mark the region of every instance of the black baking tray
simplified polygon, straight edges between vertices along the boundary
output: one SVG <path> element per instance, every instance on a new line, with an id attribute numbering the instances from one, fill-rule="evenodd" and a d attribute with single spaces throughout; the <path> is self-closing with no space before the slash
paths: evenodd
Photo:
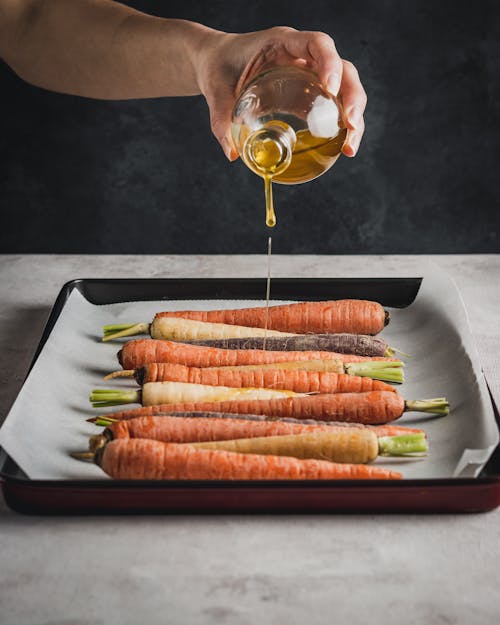
<path id="1" fill-rule="evenodd" d="M 19 512 L 35 514 L 164 513 L 194 512 L 199 513 L 243 512 L 276 513 L 389 512 L 477 512 L 491 510 L 500 505 L 500 444 L 478 477 L 446 479 L 405 479 L 401 481 L 372 480 L 368 481 L 217 481 L 39 480 L 29 479 L 9 456 L 0 448 L 0 477 L 5 500 L 12 509 Z M 265 279 L 76 279 L 64 285 L 55 302 L 30 367 L 34 365 L 71 292 L 76 289 L 91 303 L 96 305 L 132 301 L 191 299 L 261 299 L 265 290 Z M 383 306 L 405 308 L 416 298 L 422 278 L 274 278 L 273 283 L 273 298 L 279 300 L 369 299 L 379 301 Z M 493 409 L 499 423 L 499 413 L 492 399 Z"/>

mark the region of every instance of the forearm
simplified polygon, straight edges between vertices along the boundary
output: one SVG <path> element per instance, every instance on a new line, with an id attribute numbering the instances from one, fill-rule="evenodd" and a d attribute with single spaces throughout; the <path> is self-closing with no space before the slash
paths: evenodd
<path id="1" fill-rule="evenodd" d="M 206 40 L 217 36 L 217 32 L 202 25 L 180 20 L 163 19 L 144 14 L 111 0 L 0 0 L 0 54 L 19 76 L 31 83 L 46 89 L 100 99 L 120 99 L 191 95 L 200 93 L 196 71 L 198 55 Z"/>

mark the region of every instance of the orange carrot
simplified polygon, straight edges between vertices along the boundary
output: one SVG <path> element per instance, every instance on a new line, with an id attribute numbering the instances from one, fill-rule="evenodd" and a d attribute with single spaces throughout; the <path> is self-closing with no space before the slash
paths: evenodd
<path id="1" fill-rule="evenodd" d="M 382 391 L 374 391 L 367 393 L 322 394 L 308 396 L 290 397 L 280 399 L 245 401 L 203 402 L 176 404 L 167 404 L 133 409 L 127 412 L 136 416 L 151 414 L 156 411 L 212 411 L 260 414 L 278 417 L 288 417 L 300 419 L 332 420 L 370 424 L 382 424 L 395 420 L 403 414 L 405 403 L 402 397 L 398 393 Z M 120 412 L 110 415 L 115 418 L 120 418 Z"/>
<path id="2" fill-rule="evenodd" d="M 129 340 L 118 353 L 118 359 L 124 370 L 136 369 L 147 364 L 164 362 L 182 364 L 189 366 L 204 367 L 235 366 L 251 364 L 262 364 L 274 362 L 299 361 L 323 359 L 339 360 L 343 362 L 361 362 L 376 361 L 399 362 L 397 358 L 375 357 L 367 357 L 319 351 L 298 351 L 292 352 L 260 350 L 236 350 L 198 346 L 165 340 L 145 339 Z"/>
<path id="3" fill-rule="evenodd" d="M 246 308 L 227 310 L 199 311 L 179 311 L 158 313 L 155 317 L 182 317 L 202 321 L 233 324 L 254 327 L 266 327 L 266 316 L 268 329 L 286 332 L 303 333 L 346 333 L 375 335 L 381 331 L 387 323 L 389 318 L 388 314 L 379 303 L 370 301 L 349 299 L 345 300 L 306 302 L 292 304 L 269 306 L 267 316 L 265 307 Z"/>
<path id="4" fill-rule="evenodd" d="M 387 469 L 361 464 L 340 464 L 319 460 L 304 460 L 288 457 L 280 457 L 269 455 L 241 454 L 227 451 L 198 449 L 190 445 L 181 445 L 144 439 L 117 439 L 96 451 L 95 462 L 110 476 L 117 479 L 170 480 L 283 480 L 394 479 L 402 479 L 402 474 Z"/>
<path id="5" fill-rule="evenodd" d="M 352 363 L 328 359 L 317 360 L 291 361 L 249 365 L 214 367 L 198 368 L 202 370 L 215 369 L 221 372 L 232 371 L 238 373 L 249 371 L 281 370 L 292 371 L 334 373 L 371 378 L 377 380 L 395 383 L 400 383 L 404 382 L 403 365 L 402 361 L 386 362 L 373 361 Z M 140 385 L 150 382 L 162 381 L 168 374 L 168 370 L 178 368 L 178 376 L 185 365 L 171 363 L 151 363 L 137 369 L 115 371 L 105 376 L 104 380 L 127 377 L 134 377 Z"/>
<path id="6" fill-rule="evenodd" d="M 206 439 L 207 434 L 194 431 L 194 440 L 189 440 L 185 443 L 204 449 L 222 449 L 235 452 L 317 459 L 345 463 L 368 463 L 374 461 L 378 455 L 393 456 L 405 456 L 425 453 L 429 447 L 424 433 L 392 437 L 383 437 L 379 439 L 373 431 L 367 428 L 339 428 L 276 434 L 265 432 L 263 436 L 259 436 L 250 428 L 248 437 L 226 438 L 226 432 L 222 432 L 224 438 L 217 440 L 204 440 L 196 441 L 196 433 L 200 439 Z M 170 438 L 166 427 L 158 429 L 154 423 L 151 428 L 145 422 L 149 419 L 154 421 L 154 417 L 145 417 L 135 420 L 122 422 L 115 429 L 117 436 L 108 428 L 103 435 L 90 437 L 89 445 L 90 451 L 95 451 L 110 440 L 121 438 L 140 438 L 168 442 L 183 442 Z M 136 428 L 134 421 L 142 421 L 142 427 Z M 189 425 L 181 423 L 181 430 Z"/>
<path id="7" fill-rule="evenodd" d="M 319 423 L 314 425 L 281 421 L 254 421 L 242 418 L 224 418 L 188 417 L 181 418 L 167 415 L 157 416 L 153 415 L 118 421 L 108 424 L 101 434 L 92 436 L 90 440 L 90 447 L 93 451 L 107 441 L 119 438 L 146 438 L 165 442 L 182 443 L 229 440 L 233 439 L 303 434 L 321 432 L 335 432 L 349 430 L 369 430 L 378 438 L 398 436 L 405 436 L 409 434 L 426 435 L 422 430 L 392 426 L 368 426 L 354 427 L 343 424 L 334 425 Z"/>
<path id="8" fill-rule="evenodd" d="M 328 421 L 334 420 L 375 425 L 388 423 L 402 416 L 405 410 L 424 412 L 443 415 L 448 414 L 448 402 L 443 398 L 418 401 L 405 401 L 398 393 L 383 391 L 373 391 L 365 393 L 320 394 L 304 396 L 300 395 L 277 399 L 261 400 L 185 403 L 181 404 L 168 404 L 138 408 L 122 413 L 118 412 L 108 416 L 120 419 L 123 415 L 140 416 L 161 412 L 190 411 L 208 411 L 262 414 L 269 416 Z"/>
<path id="9" fill-rule="evenodd" d="M 184 412 L 157 412 L 155 406 L 150 414 L 141 417 L 136 415 L 134 411 L 120 411 L 118 419 L 113 419 L 114 415 L 95 417 L 86 420 L 102 427 L 108 427 L 116 423 L 124 423 L 129 420 L 147 419 L 153 417 L 160 419 L 187 421 L 194 419 L 202 419 L 206 421 L 219 420 L 241 421 L 246 422 L 244 426 L 248 430 L 249 425 L 263 423 L 268 424 L 281 423 L 294 426 L 312 426 L 315 430 L 319 428 L 322 432 L 325 428 L 347 428 L 360 429 L 367 428 L 375 432 L 378 437 L 388 437 L 412 434 L 426 434 L 421 428 L 402 426 L 392 423 L 381 425 L 365 425 L 358 423 L 349 423 L 338 421 L 320 421 L 312 419 L 300 419 L 271 417 L 264 415 L 196 411 Z M 204 431 L 220 432 L 216 424 L 203 426 Z M 240 427 L 231 425 L 227 431 L 240 431 L 230 429 Z M 173 440 L 171 442 L 189 442 L 183 440 L 179 441 Z M 184 426 L 180 424 L 179 428 L 184 431 Z M 261 431 L 257 425 L 256 431 Z M 146 436 L 151 439 L 155 436 Z M 175 425 L 172 426 L 174 432 Z"/>
<path id="10" fill-rule="evenodd" d="M 307 393 L 313 392 L 319 393 L 362 392 L 374 390 L 385 390 L 394 392 L 395 388 L 389 384 L 369 378 L 345 374 L 327 372 L 296 370 L 272 369 L 250 370 L 243 369 L 235 370 L 214 367 L 210 368 L 188 367 L 184 365 L 169 363 L 154 363 L 136 370 L 135 379 L 142 385 L 150 382 L 167 381 L 165 380 L 209 385 L 235 387 L 253 387 L 291 390 L 296 392 Z"/>

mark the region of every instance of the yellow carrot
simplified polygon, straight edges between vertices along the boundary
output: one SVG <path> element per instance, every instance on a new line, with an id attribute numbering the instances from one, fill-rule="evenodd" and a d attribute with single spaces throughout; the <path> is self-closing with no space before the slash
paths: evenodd
<path id="1" fill-rule="evenodd" d="M 89 398 L 94 407 L 104 407 L 132 403 L 140 403 L 144 406 L 151 406 L 162 404 L 204 401 L 219 402 L 217 401 L 283 398 L 293 396 L 304 396 L 304 393 L 298 393 L 288 390 L 277 390 L 265 388 L 238 388 L 226 386 L 216 386 L 182 382 L 164 381 L 162 382 L 150 382 L 143 385 L 142 390 L 102 389 L 94 389 Z"/>
<path id="2" fill-rule="evenodd" d="M 368 429 L 346 428 L 340 428 L 336 431 L 272 436 L 216 441 L 188 443 L 198 448 L 223 450 L 240 453 L 267 454 L 278 456 L 288 456 L 305 459 L 312 458 L 342 463 L 367 463 L 376 459 L 379 451 L 378 439 L 374 432 Z"/>

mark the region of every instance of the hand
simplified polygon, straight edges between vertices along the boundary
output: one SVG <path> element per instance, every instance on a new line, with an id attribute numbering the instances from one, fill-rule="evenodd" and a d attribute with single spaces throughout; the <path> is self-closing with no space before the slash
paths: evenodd
<path id="1" fill-rule="evenodd" d="M 363 114 L 368 100 L 354 64 L 340 58 L 332 38 L 323 32 L 298 31 L 288 27 L 276 27 L 267 30 L 243 34 L 234 34 L 211 31 L 201 48 L 200 58 L 197 65 L 198 83 L 209 107 L 212 132 L 220 143 L 228 159 L 233 161 L 239 157 L 230 134 L 231 112 L 241 87 L 264 66 L 294 64 L 307 67 L 316 73 L 327 90 L 334 95 L 339 95 L 343 103 L 348 133 L 342 150 L 345 155 L 351 157 L 356 154 L 364 131 Z"/>

